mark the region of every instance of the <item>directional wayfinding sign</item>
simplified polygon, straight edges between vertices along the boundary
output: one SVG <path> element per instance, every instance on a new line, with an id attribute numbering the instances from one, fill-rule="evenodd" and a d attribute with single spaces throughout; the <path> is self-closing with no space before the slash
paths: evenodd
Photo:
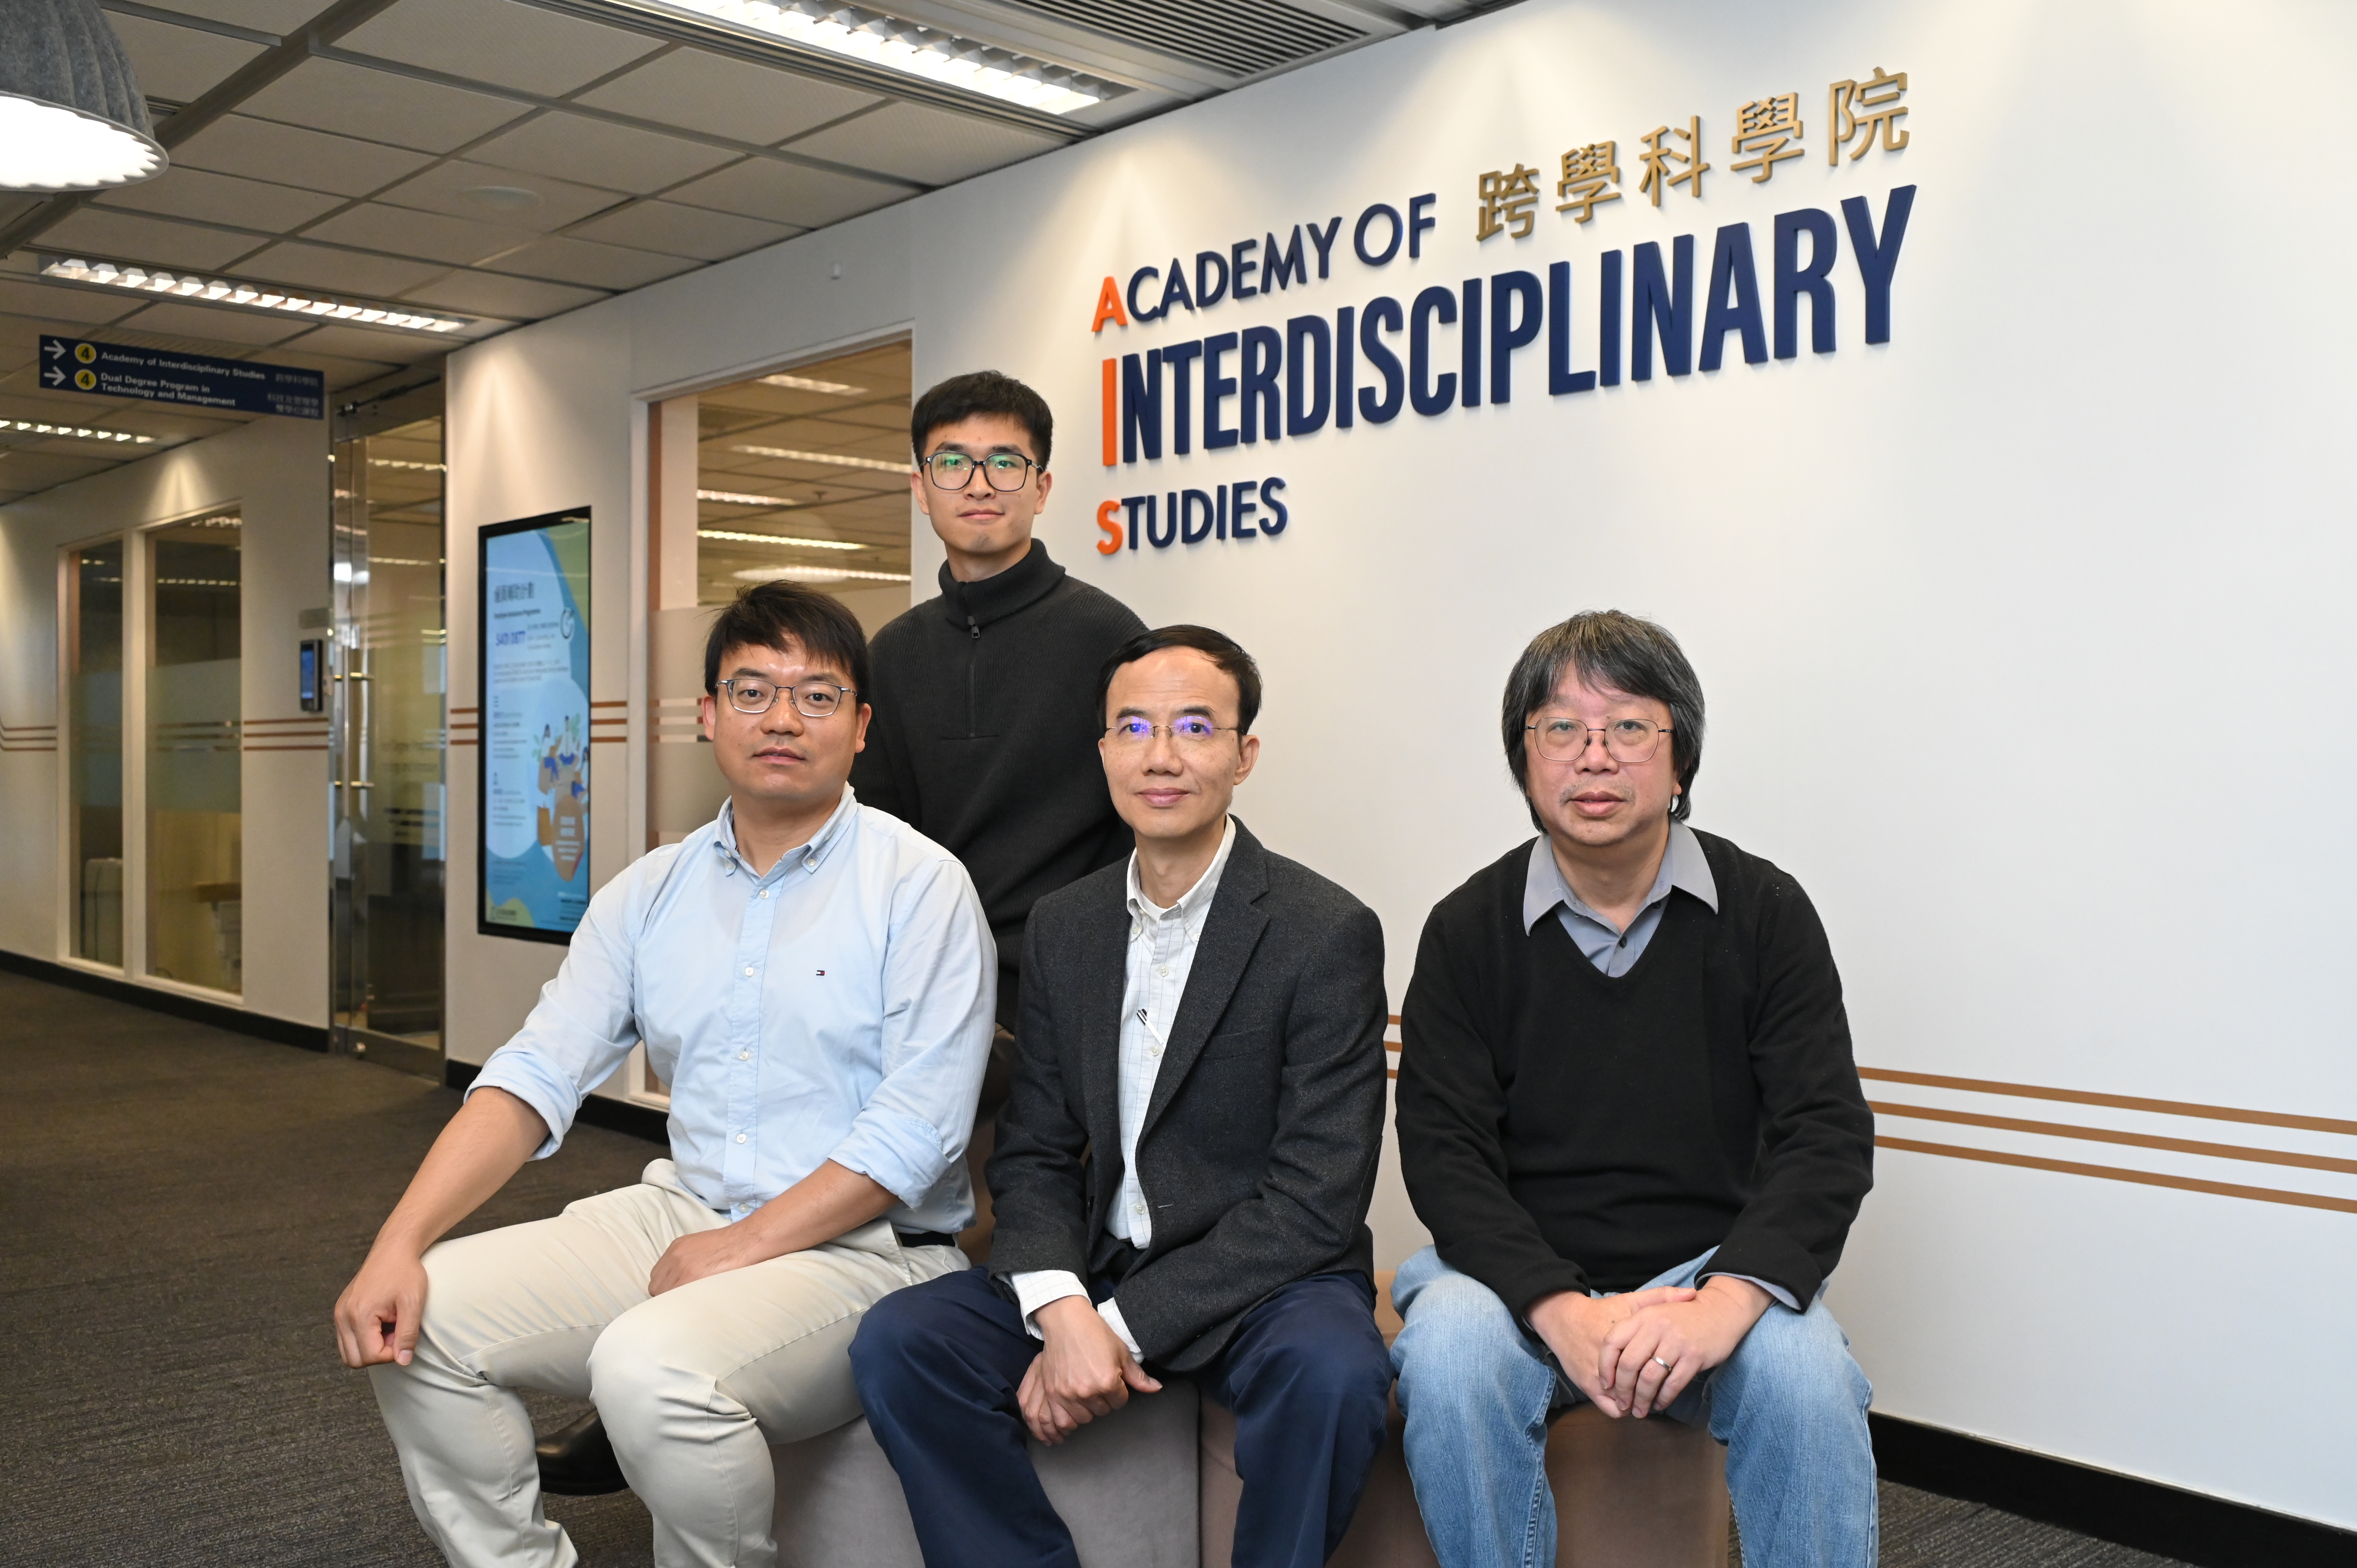
<path id="1" fill-rule="evenodd" d="M 40 339 L 38 379 L 44 388 L 171 403 L 314 419 L 324 418 L 325 387 L 322 374 L 303 369 L 167 350 L 43 336 Z"/>

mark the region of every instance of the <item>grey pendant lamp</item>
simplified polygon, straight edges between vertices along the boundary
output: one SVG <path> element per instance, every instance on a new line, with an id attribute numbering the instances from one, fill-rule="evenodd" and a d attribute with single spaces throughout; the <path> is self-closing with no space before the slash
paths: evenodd
<path id="1" fill-rule="evenodd" d="M 0 190 L 53 192 L 103 189 L 144 180 L 164 171 L 167 156 L 154 138 L 145 103 L 124 48 L 93 0 L 0 0 Z"/>

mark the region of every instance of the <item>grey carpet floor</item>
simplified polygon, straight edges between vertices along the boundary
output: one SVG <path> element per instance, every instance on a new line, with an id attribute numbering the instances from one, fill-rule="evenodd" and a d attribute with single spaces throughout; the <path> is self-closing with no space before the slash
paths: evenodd
<path id="1" fill-rule="evenodd" d="M 0 972 L 0 1565 L 171 1564 L 195 1568 L 430 1568 L 439 1561 L 412 1517 L 364 1377 L 338 1363 L 329 1308 L 427 1145 L 458 1102 L 454 1091 L 349 1058 L 311 1055 Z M 2163 1560 L 1921 1491 L 1882 1487 L 1884 1563 L 1896 1568 L 2166 1568 Z M 582 1126 L 554 1158 L 530 1165 L 461 1230 L 543 1218 L 574 1198 L 634 1180 L 655 1147 L 628 1135 Z M 634 1497 L 549 1500 L 590 1568 L 639 1568 L 650 1563 L 648 1515 Z M 573 1408 L 541 1399 L 534 1414 L 546 1428 Z"/>

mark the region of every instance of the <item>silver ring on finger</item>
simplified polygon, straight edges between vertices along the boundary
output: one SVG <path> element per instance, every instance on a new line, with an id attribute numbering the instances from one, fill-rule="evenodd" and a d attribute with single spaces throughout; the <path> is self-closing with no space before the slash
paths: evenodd
<path id="1" fill-rule="evenodd" d="M 1656 1355 L 1651 1359 L 1658 1366 L 1662 1367 L 1666 1375 L 1674 1372 L 1674 1369 L 1673 1365 Z"/>

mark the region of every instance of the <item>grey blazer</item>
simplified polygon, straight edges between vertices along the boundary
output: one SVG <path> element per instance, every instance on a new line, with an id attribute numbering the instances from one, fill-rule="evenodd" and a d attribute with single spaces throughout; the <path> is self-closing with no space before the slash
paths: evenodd
<path id="1" fill-rule="evenodd" d="M 1384 1112 L 1386 1004 L 1381 925 L 1372 912 L 1339 886 L 1266 849 L 1242 824 L 1206 921 L 1138 1139 L 1136 1161 L 1154 1214 L 1152 1244 L 1116 1286 L 1123 1318 L 1148 1361 L 1181 1372 L 1204 1365 L 1226 1344 L 1243 1314 L 1286 1283 L 1325 1272 L 1372 1270 L 1372 1237 L 1364 1222 L 1378 1166 Z M 991 1265 L 994 1279 L 1036 1270 L 1067 1270 L 1085 1279 L 1112 1271 L 1130 1251 L 1104 1228 L 1122 1180 L 1116 1063 L 1129 924 L 1125 859 L 1039 900 L 1028 920 L 1016 1072 L 987 1169 L 996 1220 Z"/>

